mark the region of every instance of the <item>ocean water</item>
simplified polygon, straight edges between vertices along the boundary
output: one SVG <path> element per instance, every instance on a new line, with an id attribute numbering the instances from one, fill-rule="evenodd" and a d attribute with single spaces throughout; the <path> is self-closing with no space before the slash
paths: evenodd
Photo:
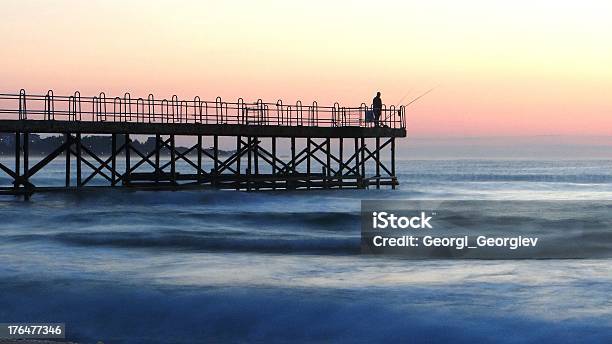
<path id="1" fill-rule="evenodd" d="M 485 342 L 508 343 L 609 343 L 612 339 L 612 261 L 608 259 L 556 260 L 411 260 L 393 257 L 359 255 L 361 199 L 612 200 L 612 161 L 433 160 L 429 161 L 401 160 L 397 165 L 401 189 L 274 192 L 245 192 L 202 190 L 180 191 L 136 191 L 123 189 L 37 194 L 28 202 L 0 195 L 0 322 L 66 322 L 68 339 L 84 343 L 104 343 L 305 342 L 393 342 L 464 343 Z M 62 163 L 58 163 L 38 178 L 46 182 L 62 181 Z"/>

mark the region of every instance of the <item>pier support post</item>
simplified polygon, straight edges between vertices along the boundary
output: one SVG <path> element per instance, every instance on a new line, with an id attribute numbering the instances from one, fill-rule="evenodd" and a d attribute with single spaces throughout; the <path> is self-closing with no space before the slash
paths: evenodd
<path id="1" fill-rule="evenodd" d="M 111 141 L 111 170 L 112 168 L 111 175 L 111 185 L 115 187 L 117 180 L 116 166 L 117 152 L 117 134 L 112 134 Z"/>
<path id="2" fill-rule="evenodd" d="M 197 183 L 201 185 L 202 179 L 202 173 L 201 175 L 202 167 L 202 135 L 198 135 L 197 140 L 197 168 L 198 166 L 197 175 Z"/>
<path id="3" fill-rule="evenodd" d="M 174 135 L 170 135 L 170 157 L 171 177 L 171 181 L 174 185 L 176 182 L 176 169 L 175 150 L 176 149 L 175 142 L 175 137 Z"/>
<path id="4" fill-rule="evenodd" d="M 290 166 L 291 170 L 288 176 L 287 177 L 295 176 L 296 170 L 296 152 L 295 137 L 291 137 L 291 164 Z M 295 189 L 295 181 L 293 180 L 286 180 L 286 189 Z"/>
<path id="5" fill-rule="evenodd" d="M 81 133 L 77 133 L 76 136 L 76 153 L 77 164 L 76 166 L 77 180 L 76 184 L 78 188 L 82 186 L 82 167 L 81 163 L 82 163 L 81 141 Z"/>
<path id="6" fill-rule="evenodd" d="M 130 181 L 130 173 L 131 167 L 130 154 L 131 146 L 129 134 L 125 134 L 125 166 L 126 164 L 125 171 L 124 184 L 129 185 Z"/>
<path id="7" fill-rule="evenodd" d="M 236 190 L 240 190 L 240 186 L 241 184 L 239 178 L 240 180 L 241 172 L 241 154 L 240 154 L 242 147 L 242 137 L 238 134 L 236 141 L 236 151 L 237 155 L 236 160 L 236 165 L 235 184 L 235 188 Z"/>
<path id="8" fill-rule="evenodd" d="M 71 167 L 71 162 L 70 151 L 71 143 L 70 145 L 71 139 L 71 134 L 67 133 L 64 134 L 65 138 L 65 142 L 67 143 L 65 153 L 65 159 L 66 163 L 65 168 L 65 185 L 66 187 L 70 187 Z"/>
<path id="9" fill-rule="evenodd" d="M 330 138 L 326 138 L 326 166 L 325 183 L 325 187 L 328 188 L 330 187 L 331 167 L 331 140 Z"/>
<path id="10" fill-rule="evenodd" d="M 15 135 L 15 175 L 16 177 L 14 181 L 14 187 L 16 190 L 19 186 L 18 177 L 20 174 L 21 166 L 20 161 L 21 163 L 21 136 L 20 132 L 16 132 Z"/>
<path id="11" fill-rule="evenodd" d="M 338 180 L 339 184 L 339 188 L 342 189 L 343 185 L 343 165 L 344 161 L 343 156 L 343 148 L 344 142 L 342 137 L 340 138 L 339 139 L 339 159 L 338 176 L 339 176 Z"/>
<path id="12" fill-rule="evenodd" d="M 161 136 L 160 134 L 156 134 L 155 145 L 155 183 L 159 185 L 160 177 L 161 177 L 160 162 L 161 141 Z"/>
<path id="13" fill-rule="evenodd" d="M 311 171 L 311 138 L 309 137 L 305 140 L 307 140 L 307 172 L 306 170 L 307 178 L 307 189 L 311 189 L 311 178 L 312 180 Z"/>
<path id="14" fill-rule="evenodd" d="M 257 181 L 253 184 L 255 185 L 255 189 L 258 190 L 260 189 L 259 174 L 259 138 L 257 137 L 253 137 L 253 145 L 254 169 L 254 173 L 256 180 Z"/>
<path id="15" fill-rule="evenodd" d="M 29 172 L 29 133 L 24 131 L 23 136 L 23 176 L 25 192 L 24 196 L 25 200 L 30 200 L 30 195 Z"/>
<path id="16" fill-rule="evenodd" d="M 381 178 L 380 171 L 380 137 L 376 136 L 376 152 L 375 156 L 376 160 L 376 186 L 377 189 L 380 189 L 380 176 Z"/>
<path id="17" fill-rule="evenodd" d="M 365 146 L 366 148 L 365 138 L 361 136 L 361 178 L 364 184 L 362 187 L 366 187 L 365 183 L 367 182 L 365 179 Z"/>
<path id="18" fill-rule="evenodd" d="M 359 174 L 360 168 L 360 163 L 359 144 L 359 140 L 358 138 L 354 138 L 354 142 L 355 160 L 355 174 Z M 362 181 L 360 177 L 358 175 L 357 180 L 357 185 L 360 189 L 361 187 Z"/>
<path id="19" fill-rule="evenodd" d="M 272 161 L 273 161 L 272 168 L 272 175 L 275 175 L 277 171 L 276 166 L 276 158 L 277 160 L 276 153 L 276 137 L 272 137 L 271 139 Z M 272 184 L 273 191 L 274 190 L 276 190 L 276 180 L 274 180 Z"/>
<path id="20" fill-rule="evenodd" d="M 395 165 L 395 156 L 396 152 L 395 147 L 395 139 L 393 136 L 391 143 L 391 162 L 392 182 L 392 189 L 396 189 L 396 182 L 397 184 Z"/>
<path id="21" fill-rule="evenodd" d="M 295 137 L 291 137 L 291 168 L 292 172 L 290 173 L 295 173 L 296 171 L 296 160 L 295 162 L 296 154 L 296 150 Z"/>
<path id="22" fill-rule="evenodd" d="M 252 163 L 252 145 L 253 145 L 252 141 L 252 137 L 249 136 L 247 139 L 247 145 L 248 149 L 247 156 L 246 187 L 247 191 L 251 191 L 251 183 Z"/>
<path id="23" fill-rule="evenodd" d="M 215 186 L 217 185 L 218 179 L 217 181 L 218 175 L 219 161 L 218 156 L 218 152 L 219 148 L 218 143 L 218 136 L 214 134 L 213 139 L 213 147 L 214 171 L 214 175 L 211 177 L 213 178 L 212 185 Z"/>

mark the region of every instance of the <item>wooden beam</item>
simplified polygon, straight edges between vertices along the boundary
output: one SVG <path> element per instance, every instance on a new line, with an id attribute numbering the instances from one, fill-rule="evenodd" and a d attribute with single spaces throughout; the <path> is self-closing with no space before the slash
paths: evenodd
<path id="1" fill-rule="evenodd" d="M 4 171 L 7 174 L 14 179 L 16 178 L 15 172 L 6 166 L 1 162 L 0 163 L 0 170 Z"/>
<path id="2" fill-rule="evenodd" d="M 115 181 L 115 176 L 119 176 L 119 174 L 112 166 L 112 162 L 114 154 L 113 155 L 111 151 L 111 156 L 104 160 L 103 160 L 85 146 L 82 146 L 81 149 L 92 158 L 97 161 L 100 165 L 84 180 L 82 184 L 85 185 L 99 173 L 102 173 L 102 171 L 105 167 L 111 174 L 111 186 L 114 186 L 113 181 Z M 117 153 L 121 151 L 125 148 L 125 143 L 117 150 L 115 146 L 115 152 Z M 108 164 L 111 163 L 111 165 Z"/>
<path id="3" fill-rule="evenodd" d="M 67 149 L 69 146 L 71 142 L 70 138 L 69 141 L 67 141 L 63 143 L 57 148 L 52 152 L 50 153 L 40 161 L 31 168 L 29 170 L 27 174 L 29 178 L 30 177 L 37 173 L 41 169 Z"/>
<path id="4" fill-rule="evenodd" d="M 93 170 L 97 170 L 97 167 L 87 160 L 85 159 L 81 159 L 83 163 L 89 167 Z M 99 174 L 109 181 L 113 182 L 112 181 L 111 177 L 110 177 L 100 170 L 96 174 Z M 80 184 L 79 186 L 77 183 L 77 186 L 81 187 L 85 185 L 95 174 L 92 173 L 88 178 L 86 178 L 85 182 L 81 183 Z M 71 148 L 71 152 L 76 155 L 77 155 L 77 151 L 72 149 Z"/>

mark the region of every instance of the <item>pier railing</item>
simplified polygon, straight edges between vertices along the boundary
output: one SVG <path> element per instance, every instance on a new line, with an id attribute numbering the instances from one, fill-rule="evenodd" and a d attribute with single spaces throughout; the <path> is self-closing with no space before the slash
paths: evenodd
<path id="1" fill-rule="evenodd" d="M 235 102 L 224 101 L 218 96 L 214 101 L 204 100 L 197 96 L 190 100 L 181 100 L 175 95 L 168 99 L 156 99 L 151 93 L 145 98 L 133 98 L 129 92 L 120 97 L 107 96 L 104 92 L 92 97 L 81 96 L 79 90 L 69 96 L 54 95 L 52 89 L 44 95 L 29 95 L 22 89 L 19 94 L 0 94 L 0 119 L 67 121 L 112 122 L 214 124 L 268 126 L 361 127 L 371 127 L 376 125 L 372 115 L 373 107 L 363 103 L 357 107 L 346 107 L 336 103 L 332 106 L 319 106 L 316 101 L 310 104 L 303 104 L 300 100 L 293 104 L 284 104 L 281 99 L 274 103 L 267 103 L 259 99 L 255 102 L 245 102 L 241 97 Z M 394 128 L 405 128 L 405 106 L 383 106 L 379 119 L 379 125 Z"/>

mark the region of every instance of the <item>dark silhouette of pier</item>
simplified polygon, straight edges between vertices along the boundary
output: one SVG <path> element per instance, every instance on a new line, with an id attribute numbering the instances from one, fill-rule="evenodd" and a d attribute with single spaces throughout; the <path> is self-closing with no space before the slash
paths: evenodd
<path id="1" fill-rule="evenodd" d="M 0 94 L 0 133 L 13 137 L 14 165 L 4 159 L 0 161 L 0 177 L 3 173 L 10 184 L 0 186 L 0 193 L 29 196 L 34 192 L 52 190 L 107 186 L 120 186 L 150 188 L 212 187 L 221 189 L 254 190 L 335 188 L 360 188 L 388 186 L 395 188 L 398 183 L 395 173 L 395 138 L 406 136 L 404 107 L 382 107 L 378 126 L 366 120 L 365 113 L 372 110 L 371 105 L 362 104 L 358 107 L 330 106 L 319 106 L 315 101 L 311 104 L 285 104 L 280 100 L 275 103 L 266 103 L 261 100 L 250 103 L 240 98 L 235 102 L 227 102 L 218 97 L 213 101 L 206 101 L 196 97 L 191 100 L 179 100 L 177 96 L 160 100 L 151 96 L 135 99 L 127 92 L 121 97 L 108 97 L 103 93 L 93 97 L 82 97 L 78 91 L 70 96 L 55 96 L 51 90 L 45 95 L 29 95 L 22 89 L 19 94 Z M 36 175 L 56 159 L 65 159 L 65 182 L 56 186 L 36 186 Z M 48 140 L 57 144 L 35 158 L 30 152 L 31 135 L 60 135 L 62 139 Z M 110 136 L 106 155 L 83 144 L 85 135 Z M 154 148 L 145 150 L 133 138 L 154 139 Z M 178 149 L 176 137 L 195 143 Z"/>

